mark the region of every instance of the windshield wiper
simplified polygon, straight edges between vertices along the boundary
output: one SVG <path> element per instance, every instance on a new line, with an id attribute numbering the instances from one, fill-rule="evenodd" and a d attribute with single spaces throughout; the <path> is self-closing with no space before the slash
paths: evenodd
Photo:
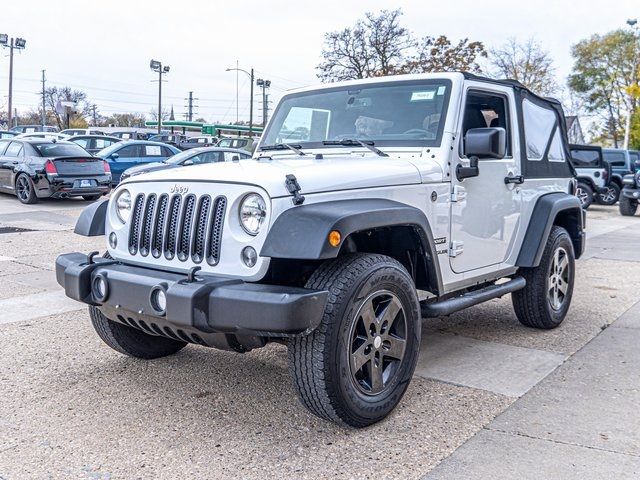
<path id="1" fill-rule="evenodd" d="M 298 155 L 302 156 L 306 155 L 301 149 L 300 145 L 284 143 L 277 143 L 279 144 L 261 146 L 260 149 L 261 151 L 276 150 L 283 150 L 288 149 L 293 151 Z"/>
<path id="2" fill-rule="evenodd" d="M 336 140 L 337 141 L 327 140 L 323 141 L 323 145 L 331 146 L 332 145 L 347 146 L 352 146 L 359 145 L 366 148 L 375 153 L 379 156 L 384 157 L 388 157 L 389 155 L 376 148 L 373 141 L 363 141 L 356 139 L 348 139 Z"/>

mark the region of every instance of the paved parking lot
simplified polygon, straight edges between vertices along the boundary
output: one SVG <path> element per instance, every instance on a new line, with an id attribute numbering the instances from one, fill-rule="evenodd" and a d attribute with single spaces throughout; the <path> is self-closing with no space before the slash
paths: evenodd
<path id="1" fill-rule="evenodd" d="M 633 478 L 640 475 L 640 393 L 639 370 L 640 308 L 634 306 L 640 290 L 640 218 L 620 217 L 616 207 L 592 207 L 588 214 L 589 250 L 578 264 L 577 284 L 570 315 L 560 329 L 544 332 L 523 328 L 516 320 L 507 297 L 444 318 L 424 323 L 423 349 L 415 377 L 403 402 L 387 421 L 361 431 L 342 429 L 311 416 L 298 403 L 287 372 L 286 348 L 276 345 L 243 355 L 190 346 L 174 357 L 145 362 L 124 357 L 104 346 L 91 329 L 85 307 L 64 297 L 54 280 L 53 261 L 60 252 L 103 250 L 103 238 L 88 239 L 72 234 L 75 219 L 86 201 L 47 201 L 28 207 L 3 194 L 0 198 L 0 479 L 49 478 L 422 478 Z"/>

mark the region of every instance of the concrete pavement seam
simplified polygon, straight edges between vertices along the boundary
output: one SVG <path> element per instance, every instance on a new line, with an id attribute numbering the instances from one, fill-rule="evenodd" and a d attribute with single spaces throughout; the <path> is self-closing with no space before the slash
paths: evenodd
<path id="1" fill-rule="evenodd" d="M 640 458 L 640 455 L 631 453 L 591 446 L 577 443 L 562 441 L 554 439 L 544 438 L 524 433 L 513 431 L 508 431 L 487 426 L 482 429 L 490 431 L 512 436 L 518 436 L 531 439 L 544 441 L 562 445 L 566 445 L 585 448 L 588 449 L 618 454 L 636 458 Z"/>

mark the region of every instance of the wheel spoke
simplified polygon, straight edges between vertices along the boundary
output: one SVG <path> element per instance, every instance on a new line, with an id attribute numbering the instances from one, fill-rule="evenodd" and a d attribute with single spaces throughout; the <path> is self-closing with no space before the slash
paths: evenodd
<path id="1" fill-rule="evenodd" d="M 558 308 L 559 307 L 559 303 L 558 288 L 556 287 L 553 292 L 553 304 L 554 308 Z"/>
<path id="2" fill-rule="evenodd" d="M 559 266 L 560 274 L 564 272 L 568 265 L 568 259 L 567 255 L 563 255 L 559 263 Z"/>
<path id="3" fill-rule="evenodd" d="M 380 391 L 383 387 L 383 369 L 382 358 L 377 362 L 373 359 L 370 364 L 371 382 L 371 387 L 373 391 Z"/>
<path id="4" fill-rule="evenodd" d="M 356 372 L 360 370 L 370 359 L 370 355 L 366 354 L 367 349 L 368 345 L 370 351 L 370 345 L 365 341 L 356 351 L 351 354 L 351 359 L 353 371 Z"/>
<path id="5" fill-rule="evenodd" d="M 371 337 L 370 328 L 371 325 L 376 323 L 376 317 L 371 298 L 363 307 L 360 313 L 361 318 L 368 336 Z"/>
<path id="6" fill-rule="evenodd" d="M 568 285 L 566 282 L 562 281 L 561 284 L 559 281 L 558 286 L 558 290 L 564 295 L 562 296 L 566 296 Z"/>
<path id="7" fill-rule="evenodd" d="M 403 357 L 405 346 L 405 340 L 399 338 L 392 335 L 389 335 L 385 340 L 383 351 L 383 356 L 401 360 Z"/>
<path id="8" fill-rule="evenodd" d="M 391 300 L 380 315 L 379 318 L 379 322 L 382 323 L 387 320 L 387 330 L 389 330 L 398 314 L 402 309 L 400 302 L 395 298 L 391 298 Z"/>

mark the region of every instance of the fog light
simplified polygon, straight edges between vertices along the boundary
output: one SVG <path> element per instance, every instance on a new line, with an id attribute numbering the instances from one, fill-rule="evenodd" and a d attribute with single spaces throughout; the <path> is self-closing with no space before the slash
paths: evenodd
<path id="1" fill-rule="evenodd" d="M 151 290 L 150 295 L 150 303 L 152 308 L 157 314 L 162 315 L 166 314 L 166 307 L 167 303 L 166 298 L 166 292 L 164 286 L 158 285 Z"/>
<path id="2" fill-rule="evenodd" d="M 117 236 L 115 232 L 111 232 L 109 236 L 109 244 L 112 249 L 116 249 L 117 247 Z"/>
<path id="3" fill-rule="evenodd" d="M 93 279 L 92 289 L 94 297 L 100 302 L 104 302 L 107 299 L 109 291 L 108 290 L 108 281 L 104 275 L 98 275 Z"/>
<path id="4" fill-rule="evenodd" d="M 250 268 L 256 265 L 258 256 L 256 251 L 253 247 L 249 246 L 243 249 L 241 253 L 242 260 L 245 265 Z"/>

